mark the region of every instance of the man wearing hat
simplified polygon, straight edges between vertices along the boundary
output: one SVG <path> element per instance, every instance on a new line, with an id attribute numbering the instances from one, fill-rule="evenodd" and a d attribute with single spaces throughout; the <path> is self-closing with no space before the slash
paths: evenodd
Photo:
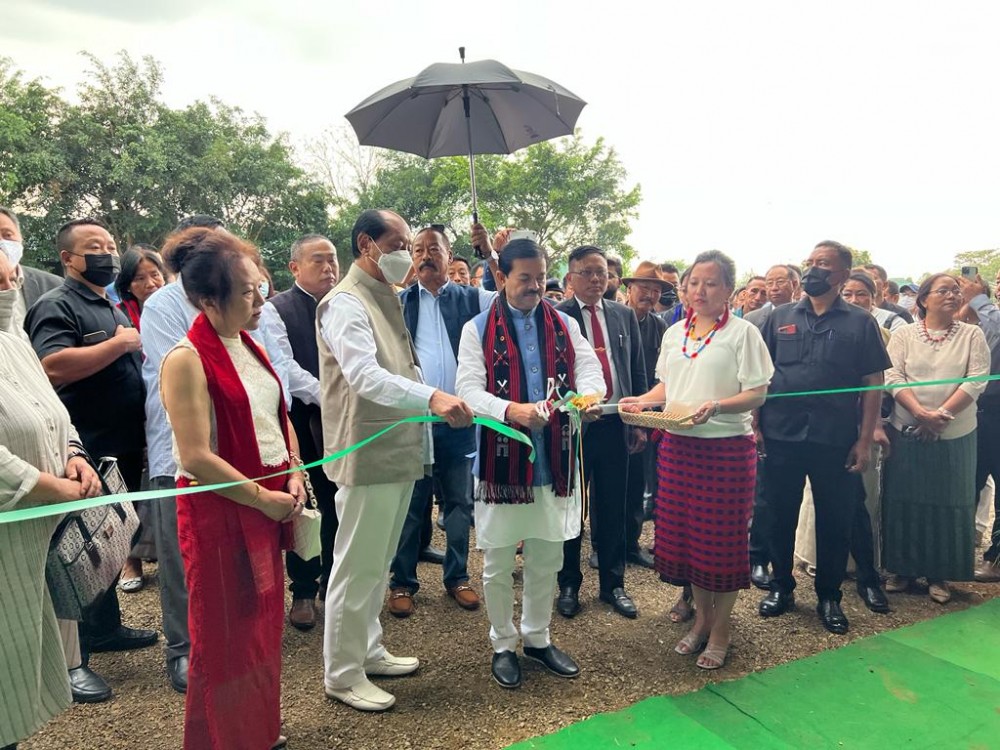
<path id="1" fill-rule="evenodd" d="M 555 278 L 549 278 L 546 282 L 544 297 L 556 304 L 563 301 L 563 291 L 562 286 L 559 280 Z"/>
<path id="2" fill-rule="evenodd" d="M 626 304 L 634 311 L 638 319 L 641 344 L 645 359 L 647 382 L 650 387 L 656 382 L 655 371 L 664 333 L 668 326 L 663 317 L 653 314 L 656 304 L 665 292 L 676 290 L 674 284 L 662 278 L 657 264 L 650 261 L 641 261 L 631 276 L 621 279 L 627 288 Z M 644 516 L 643 493 L 650 495 L 650 507 L 657 491 L 656 458 L 656 446 L 650 441 L 642 453 L 630 456 L 629 479 L 626 495 L 626 556 L 628 561 L 647 567 L 652 567 L 652 557 L 640 547 L 639 542 Z"/>

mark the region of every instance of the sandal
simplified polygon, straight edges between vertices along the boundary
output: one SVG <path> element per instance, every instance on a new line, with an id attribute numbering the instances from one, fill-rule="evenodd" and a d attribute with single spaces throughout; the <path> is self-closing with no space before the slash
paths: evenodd
<path id="1" fill-rule="evenodd" d="M 121 578 L 119 581 L 118 586 L 123 593 L 135 593 L 141 590 L 144 586 L 144 579 L 140 576 L 136 577 Z"/>
<path id="2" fill-rule="evenodd" d="M 728 655 L 729 645 L 721 646 L 709 644 L 696 661 L 696 666 L 705 670 L 713 670 L 718 669 L 724 666 Z"/>
<path id="3" fill-rule="evenodd" d="M 708 640 L 708 635 L 699 633 L 693 630 L 678 642 L 674 649 L 675 652 L 682 655 L 692 655 L 702 650 L 705 646 Z"/>
<path id="4" fill-rule="evenodd" d="M 934 581 L 929 583 L 929 587 L 928 592 L 931 599 L 940 604 L 947 604 L 951 599 L 952 593 L 948 584 L 946 581 Z"/>
<path id="5" fill-rule="evenodd" d="M 899 593 L 906 592 L 912 583 L 912 579 L 910 577 L 893 574 L 887 578 L 885 585 L 885 591 L 888 593 Z"/>
<path id="6" fill-rule="evenodd" d="M 668 616 L 671 622 L 676 623 L 682 623 L 691 619 L 694 615 L 693 598 L 685 588 L 681 596 L 669 611 Z"/>
<path id="7" fill-rule="evenodd" d="M 277 741 L 271 746 L 271 750 L 282 750 L 287 747 L 288 738 L 283 735 L 279 735 Z"/>

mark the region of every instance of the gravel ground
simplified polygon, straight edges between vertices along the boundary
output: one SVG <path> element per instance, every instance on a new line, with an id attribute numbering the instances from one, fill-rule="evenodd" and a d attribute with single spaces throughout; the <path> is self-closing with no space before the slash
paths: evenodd
<path id="1" fill-rule="evenodd" d="M 849 582 L 845 582 L 843 607 L 852 624 L 848 636 L 829 635 L 817 621 L 811 580 L 800 573 L 798 610 L 765 622 L 755 611 L 762 594 L 755 589 L 741 594 L 734 613 L 734 640 L 727 666 L 715 673 L 697 669 L 693 658 L 676 655 L 672 646 L 686 633 L 687 625 L 671 623 L 666 615 L 679 590 L 661 583 L 653 571 L 629 566 L 625 582 L 641 613 L 637 620 L 626 620 L 597 600 L 596 571 L 586 570 L 581 596 L 584 609 L 573 621 L 553 616 L 553 641 L 577 659 L 584 671 L 576 681 L 560 680 L 532 664 L 525 667 L 523 688 L 505 692 L 491 681 L 486 608 L 473 613 L 462 610 L 443 592 L 440 567 L 421 563 L 416 615 L 400 621 L 384 612 L 385 642 L 392 653 L 419 656 L 423 666 L 414 676 L 379 682 L 398 697 L 395 709 L 382 715 L 362 714 L 324 697 L 322 677 L 322 624 L 307 634 L 285 627 L 282 695 L 284 726 L 291 750 L 350 749 L 494 749 L 560 728 L 600 712 L 618 710 L 651 695 L 684 693 L 846 644 L 852 640 L 972 606 L 1000 594 L 1000 584 L 957 584 L 952 602 L 943 607 L 918 594 L 891 595 L 892 613 L 877 616 L 866 609 Z M 91 748 L 170 750 L 181 747 L 184 699 L 170 688 L 164 673 L 160 646 L 136 652 L 94 655 L 91 665 L 112 684 L 116 696 L 104 705 L 75 705 L 22 746 L 26 750 L 87 750 Z M 126 624 L 160 628 L 155 565 L 146 565 L 149 584 L 138 594 L 120 596 Z M 469 557 L 472 582 L 480 592 L 481 554 L 474 549 Z M 647 524 L 644 541 L 651 542 L 651 524 Z M 444 542 L 436 528 L 436 544 Z"/>

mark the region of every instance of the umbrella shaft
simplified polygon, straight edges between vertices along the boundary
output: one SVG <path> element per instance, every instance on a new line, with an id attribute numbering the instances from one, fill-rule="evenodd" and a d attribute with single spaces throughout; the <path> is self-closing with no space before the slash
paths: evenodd
<path id="1" fill-rule="evenodd" d="M 469 153 L 469 164 L 472 200 L 473 206 L 473 222 L 478 223 L 476 179 L 475 175 L 474 154 L 472 139 L 472 134 L 468 86 L 463 86 L 463 101 Z"/>

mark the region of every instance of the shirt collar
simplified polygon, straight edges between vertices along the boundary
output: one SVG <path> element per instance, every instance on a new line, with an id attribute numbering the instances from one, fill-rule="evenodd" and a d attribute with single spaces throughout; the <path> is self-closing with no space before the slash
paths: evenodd
<path id="1" fill-rule="evenodd" d="M 434 295 L 432 292 L 422 285 L 422 284 L 418 279 L 417 284 L 418 288 L 421 293 L 425 293 L 433 297 L 439 296 L 444 293 L 451 283 L 450 280 L 446 280 L 444 284 L 438 289 L 438 294 Z"/>
<path id="2" fill-rule="evenodd" d="M 581 310 L 585 310 L 588 305 L 578 298 L 574 296 L 573 300 L 576 300 Z M 595 306 L 597 310 L 603 311 L 604 305 L 603 306 L 604 299 L 602 296 L 598 301 Z"/>
<path id="3" fill-rule="evenodd" d="M 302 287 L 297 282 L 294 282 L 294 287 L 317 302 L 319 301 L 312 295 Z"/>
<path id="4" fill-rule="evenodd" d="M 833 312 L 848 312 L 850 308 L 849 303 L 845 302 L 839 294 L 824 315 Z M 815 314 L 811 299 L 807 295 L 803 295 L 801 299 L 796 304 L 796 309 Z"/>
<path id="5" fill-rule="evenodd" d="M 109 299 L 96 293 L 82 282 L 72 277 L 68 276 L 64 278 L 64 284 L 72 290 L 86 299 L 103 301 L 111 303 Z"/>

